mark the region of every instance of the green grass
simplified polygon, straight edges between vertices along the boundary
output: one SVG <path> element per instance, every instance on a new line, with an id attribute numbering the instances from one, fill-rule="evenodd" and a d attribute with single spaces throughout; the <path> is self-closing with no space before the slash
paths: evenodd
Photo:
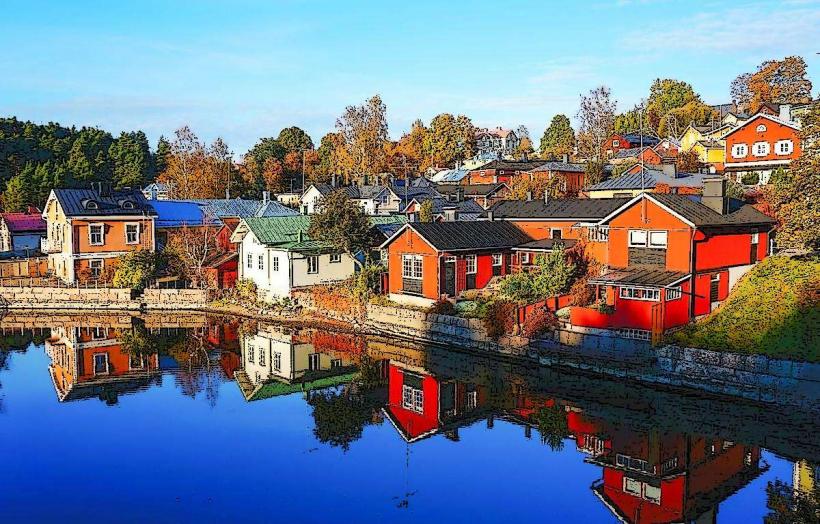
<path id="1" fill-rule="evenodd" d="M 820 362 L 820 255 L 808 255 L 801 257 L 776 256 L 768 258 L 747 273 L 736 286 L 722 306 L 710 315 L 670 336 L 671 342 L 678 345 L 751 354 L 761 354 L 772 357 L 815 362 Z"/>

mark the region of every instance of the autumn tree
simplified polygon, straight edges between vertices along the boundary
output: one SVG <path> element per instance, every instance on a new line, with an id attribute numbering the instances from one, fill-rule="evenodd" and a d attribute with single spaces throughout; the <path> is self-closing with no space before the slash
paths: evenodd
<path id="1" fill-rule="evenodd" d="M 687 151 L 680 151 L 675 159 L 677 171 L 683 173 L 697 172 L 700 166 L 698 155 L 694 150 L 689 150 Z"/>
<path id="2" fill-rule="evenodd" d="M 166 161 L 168 166 L 159 178 L 160 181 L 170 185 L 170 195 L 174 198 L 182 199 L 201 198 L 203 180 L 202 176 L 206 154 L 205 147 L 198 138 L 188 126 L 184 126 L 176 131 L 174 140 L 170 144 L 170 149 Z"/>
<path id="3" fill-rule="evenodd" d="M 534 150 L 532 140 L 528 128 L 522 124 L 517 127 L 515 131 L 516 134 L 519 139 L 519 144 L 515 152 L 516 156 L 523 159 L 524 157 L 532 154 Z"/>
<path id="4" fill-rule="evenodd" d="M 206 175 L 206 179 L 216 184 L 216 191 L 222 188 L 226 188 L 226 196 L 230 196 L 235 176 L 235 170 L 233 160 L 233 154 L 228 145 L 221 137 L 217 137 L 207 150 L 207 155 L 205 167 L 207 171 Z"/>
<path id="5" fill-rule="evenodd" d="M 348 163 L 347 157 L 347 152 L 345 148 L 344 136 L 339 132 L 331 132 L 323 136 L 317 151 L 318 162 L 313 176 L 309 178 L 309 183 L 326 182 L 330 182 L 333 176 L 341 174 L 344 170 L 344 166 Z"/>
<path id="6" fill-rule="evenodd" d="M 811 102 L 812 83 L 807 77 L 807 66 L 805 60 L 799 56 L 790 56 L 780 60 L 768 60 L 759 65 L 755 73 L 744 73 L 735 78 L 730 87 L 732 99 L 741 109 L 754 113 L 765 103 L 788 104 L 801 104 Z"/>
<path id="7" fill-rule="evenodd" d="M 201 224 L 184 224 L 169 235 L 168 242 L 165 249 L 166 253 L 177 258 L 182 262 L 183 276 L 189 280 L 196 287 L 204 287 L 215 284 L 207 281 L 205 267 L 206 262 L 218 252 L 218 246 L 216 240 L 219 224 L 218 219 L 213 215 L 209 213 L 203 215 Z"/>
<path id="8" fill-rule="evenodd" d="M 611 98 L 611 90 L 605 86 L 599 86 L 580 98 L 580 106 L 577 116 L 580 124 L 579 135 L 579 151 L 583 157 L 597 160 L 602 158 L 605 143 L 614 130 L 614 118 L 617 102 Z"/>
<path id="9" fill-rule="evenodd" d="M 475 148 L 475 128 L 470 119 L 464 115 L 454 116 L 448 113 L 443 113 L 434 117 L 431 121 L 424 145 L 425 154 L 430 156 L 430 164 L 436 166 L 451 166 L 472 156 Z"/>
<path id="10" fill-rule="evenodd" d="M 413 123 L 409 132 L 403 135 L 396 145 L 392 152 L 392 156 L 402 160 L 402 164 L 406 161 L 416 166 L 418 172 L 423 171 L 430 166 L 429 154 L 427 154 L 426 145 L 429 131 L 421 120 L 417 119 Z"/>
<path id="11" fill-rule="evenodd" d="M 509 192 L 506 199 L 515 200 L 525 200 L 529 196 L 535 199 L 543 199 L 547 195 L 551 198 L 562 198 L 566 196 L 566 192 L 564 189 L 564 179 L 560 176 L 552 176 L 545 173 L 531 175 L 530 177 L 522 176 L 513 177 L 509 183 Z"/>
<path id="12" fill-rule="evenodd" d="M 419 209 L 419 213 L 418 217 L 420 222 L 433 222 L 434 214 L 434 210 L 433 203 L 432 199 L 425 199 L 421 204 Z"/>
<path id="13" fill-rule="evenodd" d="M 375 95 L 369 99 L 361 106 L 348 106 L 336 123 L 337 130 L 344 139 L 344 147 L 347 154 L 339 158 L 341 171 L 348 180 L 362 176 L 375 175 L 384 171 L 386 164 L 385 144 L 388 139 L 388 126 L 386 118 L 386 107 L 379 96 Z"/>
<path id="14" fill-rule="evenodd" d="M 562 114 L 558 114 L 552 118 L 550 125 L 545 130 L 540 142 L 540 151 L 542 158 L 561 158 L 565 155 L 568 157 L 573 154 L 575 143 L 575 134 L 568 117 Z"/>
<path id="15" fill-rule="evenodd" d="M 361 207 L 350 200 L 345 191 L 339 189 L 332 192 L 323 199 L 319 206 L 318 212 L 312 215 L 308 234 L 311 239 L 325 242 L 335 250 L 350 255 L 357 267 L 362 268 L 361 262 L 356 258 L 356 254 L 366 250 L 370 244 L 370 221 Z"/>
<path id="16" fill-rule="evenodd" d="M 689 83 L 673 79 L 656 79 L 650 87 L 649 95 L 643 107 L 636 107 L 631 110 L 616 117 L 615 124 L 615 130 L 620 133 L 637 132 L 643 128 L 644 133 L 650 135 L 679 137 L 690 124 L 703 125 L 708 124 L 716 115 L 715 109 L 704 103 Z"/>
<path id="17" fill-rule="evenodd" d="M 804 145 L 801 157 L 792 162 L 788 170 L 780 170 L 771 178 L 769 186 L 765 191 L 765 197 L 780 222 L 780 228 L 777 233 L 779 244 L 788 247 L 801 247 L 815 250 L 820 249 L 820 177 L 820 102 L 815 101 L 802 119 L 801 137 Z"/>

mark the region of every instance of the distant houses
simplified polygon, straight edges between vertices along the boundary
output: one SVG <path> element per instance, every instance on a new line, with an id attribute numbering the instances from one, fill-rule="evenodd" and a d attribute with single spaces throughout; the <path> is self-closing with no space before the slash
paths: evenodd
<path id="1" fill-rule="evenodd" d="M 33 253 L 41 251 L 41 241 L 45 238 L 47 227 L 46 221 L 42 217 L 40 211 L 30 206 L 27 211 L 19 213 L 0 213 L 0 252 L 8 252 L 12 251 Z"/>

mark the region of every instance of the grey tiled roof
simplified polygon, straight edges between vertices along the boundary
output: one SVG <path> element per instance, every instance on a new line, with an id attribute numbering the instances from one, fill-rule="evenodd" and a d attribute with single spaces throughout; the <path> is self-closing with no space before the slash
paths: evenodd
<path id="1" fill-rule="evenodd" d="M 591 191 L 602 190 L 627 190 L 645 188 L 653 188 L 659 183 L 666 184 L 672 187 L 701 187 L 703 184 L 703 178 L 708 175 L 697 173 L 679 173 L 674 178 L 660 170 L 645 167 L 643 180 L 640 172 L 629 174 L 623 174 L 619 176 L 607 179 L 586 189 Z"/>
<path id="2" fill-rule="evenodd" d="M 656 287 L 668 286 L 675 283 L 688 275 L 687 273 L 670 271 L 654 268 L 628 268 L 626 269 L 618 269 L 608 272 L 601 276 L 589 280 L 589 284 L 615 284 L 642 285 Z"/>
<path id="3" fill-rule="evenodd" d="M 510 248 L 532 240 L 529 236 L 512 224 L 508 222 L 476 221 L 456 221 L 454 222 L 437 222 L 427 223 L 411 222 L 407 224 L 439 251 L 498 249 Z"/>
<path id="4" fill-rule="evenodd" d="M 517 161 L 499 160 L 494 160 L 478 168 L 471 170 L 473 171 L 492 170 L 496 169 L 507 170 L 513 170 L 528 171 L 546 163 L 548 161 L 540 160 Z"/>
<path id="5" fill-rule="evenodd" d="M 458 190 L 462 190 L 464 195 L 471 196 L 488 196 L 502 188 L 506 187 L 506 184 L 500 183 L 492 183 L 488 184 L 457 185 L 447 184 L 437 185 L 435 188 L 438 192 L 444 195 L 453 195 L 457 194 Z"/>
<path id="6" fill-rule="evenodd" d="M 584 164 L 558 161 L 547 161 L 529 170 L 532 172 L 556 171 L 573 172 L 585 172 L 585 168 Z"/>
<path id="7" fill-rule="evenodd" d="M 568 198 L 564 199 L 551 199 L 547 202 L 541 199 L 529 201 L 513 200 L 499 201 L 490 208 L 495 218 L 506 219 L 536 219 L 540 218 L 581 220 L 586 219 L 598 220 L 605 217 L 629 201 L 629 198 L 613 198 L 595 199 Z"/>
<path id="8" fill-rule="evenodd" d="M 775 225 L 775 220 L 759 211 L 751 205 L 747 204 L 735 199 L 729 199 L 729 213 L 721 214 L 702 203 L 699 196 L 689 196 L 685 195 L 652 193 L 651 197 L 685 218 L 697 226 L 751 225 Z"/>
<path id="9" fill-rule="evenodd" d="M 546 239 L 536 240 L 519 245 L 514 249 L 519 250 L 531 250 L 535 251 L 544 250 L 552 250 L 557 245 L 561 245 L 566 248 L 569 248 L 573 246 L 577 243 L 577 239 L 556 239 L 548 238 Z"/>

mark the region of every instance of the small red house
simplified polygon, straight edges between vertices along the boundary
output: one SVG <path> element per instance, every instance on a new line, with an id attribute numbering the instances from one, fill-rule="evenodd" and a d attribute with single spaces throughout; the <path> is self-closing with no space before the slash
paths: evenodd
<path id="1" fill-rule="evenodd" d="M 653 147 L 661 141 L 657 138 L 649 135 L 642 136 L 638 133 L 614 133 L 604 144 L 604 148 L 608 156 L 612 156 L 622 149 L 628 149 L 644 147 L 646 146 Z"/>
<path id="2" fill-rule="evenodd" d="M 800 125 L 760 112 L 723 136 L 725 143 L 725 173 L 734 175 L 740 179 L 744 174 L 756 172 L 760 174 L 759 184 L 767 184 L 772 172 L 781 167 L 786 167 L 801 155 Z"/>
<path id="3" fill-rule="evenodd" d="M 391 299 L 401 303 L 426 306 L 441 298 L 455 298 L 464 290 L 484 288 L 494 276 L 507 275 L 510 271 L 512 248 L 533 239 L 510 222 L 478 221 L 456 221 L 458 222 L 407 223 L 382 245 L 381 249 L 387 249 L 388 265 L 388 291 Z"/>
<path id="4" fill-rule="evenodd" d="M 461 183 L 463 185 L 490 184 L 495 184 L 502 183 L 509 184 L 512 178 L 527 172 L 548 162 L 543 160 L 494 160 L 476 169 L 471 170 Z"/>
<path id="5" fill-rule="evenodd" d="M 596 286 L 597 296 L 609 306 L 603 310 L 573 306 L 570 317 L 573 326 L 617 330 L 621 336 L 649 340 L 651 336 L 685 324 L 696 317 L 711 312 L 717 304 L 725 299 L 734 283 L 756 263 L 770 254 L 770 238 L 775 222 L 752 206 L 727 198 L 725 178 L 704 178 L 704 196 L 700 197 L 674 194 L 642 193 L 600 221 L 599 227 L 608 227 L 608 272 L 589 282 Z"/>
<path id="6" fill-rule="evenodd" d="M 585 186 L 585 168 L 584 164 L 558 161 L 551 161 L 540 164 L 527 172 L 532 178 L 545 177 L 551 179 L 558 176 L 562 182 L 562 189 L 565 193 L 575 195 Z"/>

